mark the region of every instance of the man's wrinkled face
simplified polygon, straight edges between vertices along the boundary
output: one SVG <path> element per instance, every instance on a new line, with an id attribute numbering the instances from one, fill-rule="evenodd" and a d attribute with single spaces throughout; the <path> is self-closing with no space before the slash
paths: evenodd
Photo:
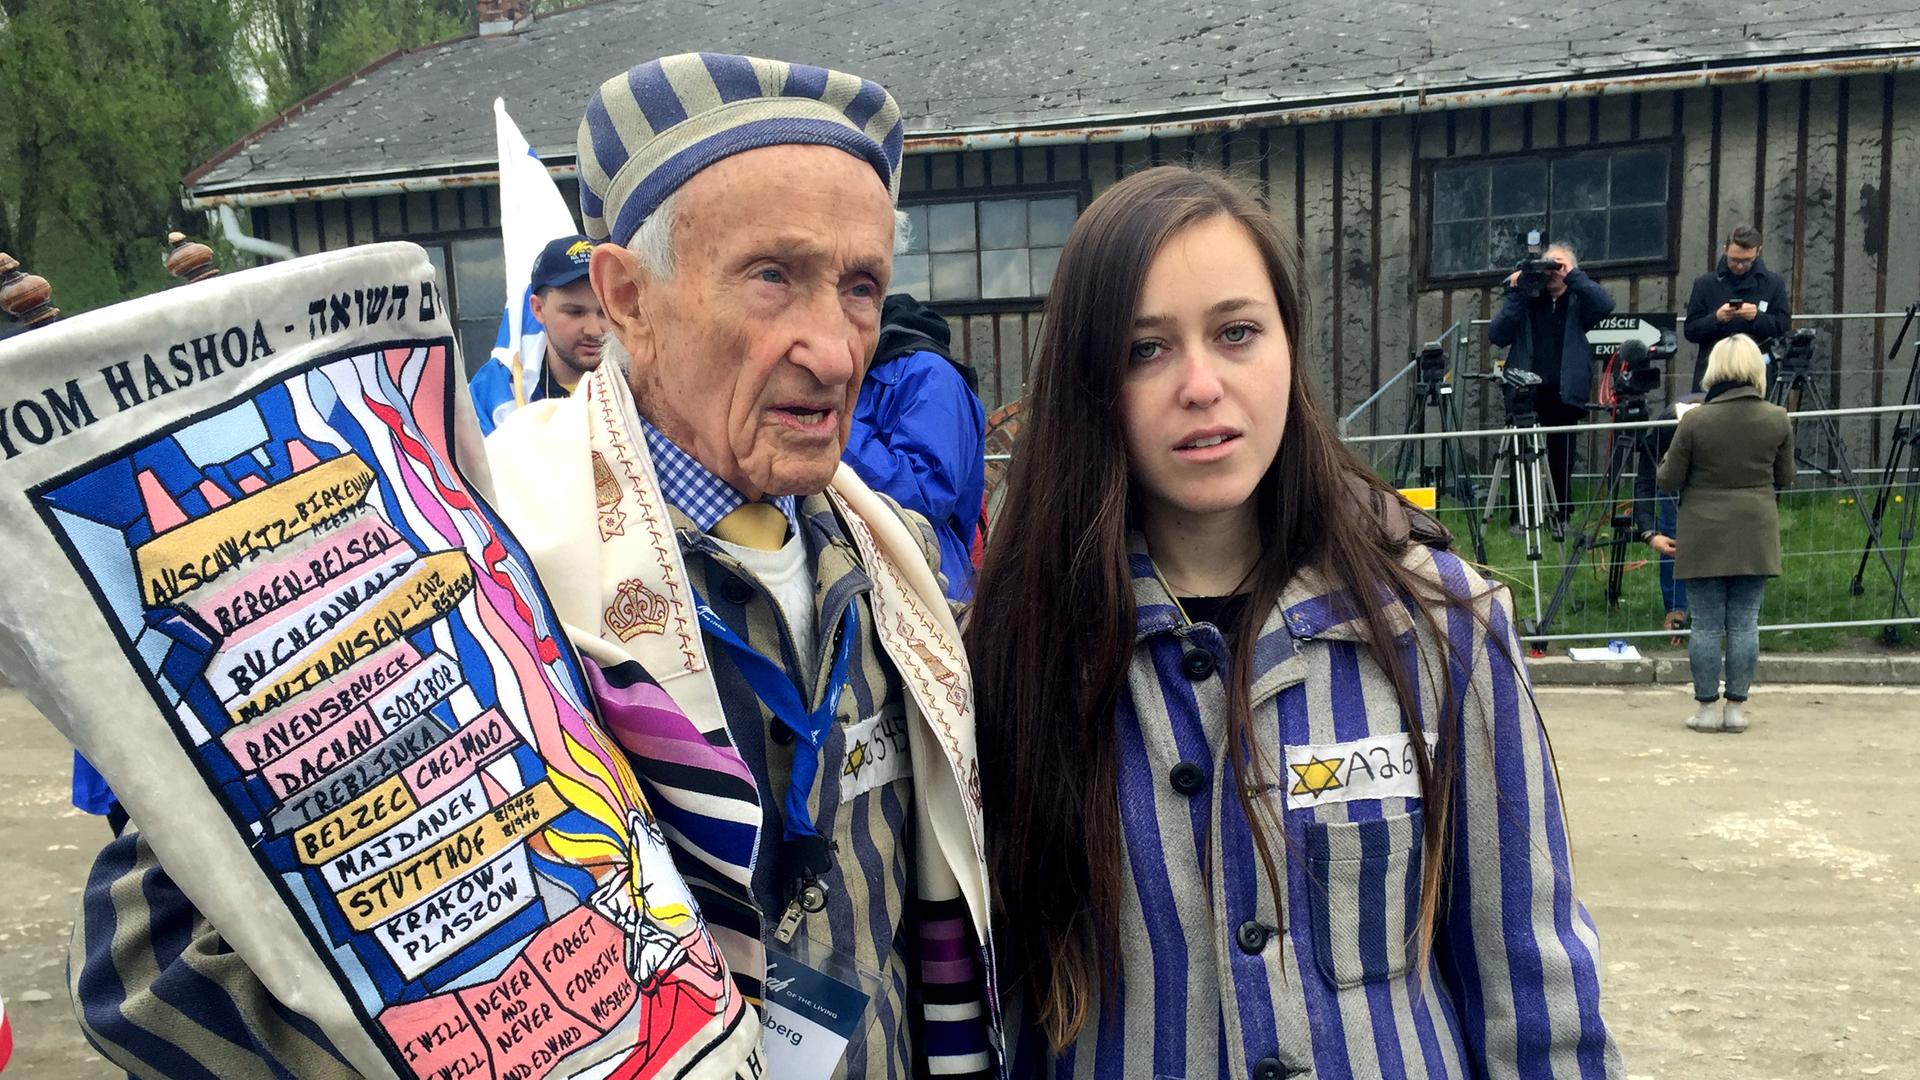
<path id="1" fill-rule="evenodd" d="M 1744 247 L 1729 243 L 1725 249 L 1725 255 L 1728 268 L 1734 275 L 1744 275 L 1750 271 L 1759 255 L 1759 247 Z"/>
<path id="2" fill-rule="evenodd" d="M 824 491 L 845 448 L 852 409 L 879 333 L 881 306 L 890 274 L 894 219 L 889 194 L 870 165 L 836 148 L 784 144 L 740 153 L 709 166 L 682 186 L 676 198 L 674 275 L 663 282 L 651 276 L 631 252 L 606 244 L 595 251 L 593 279 L 632 361 L 629 378 L 640 412 L 675 443 L 748 498 Z"/>

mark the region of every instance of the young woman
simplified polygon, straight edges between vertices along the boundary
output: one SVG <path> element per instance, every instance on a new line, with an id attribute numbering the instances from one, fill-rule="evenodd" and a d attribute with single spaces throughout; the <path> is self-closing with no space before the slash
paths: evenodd
<path id="1" fill-rule="evenodd" d="M 1296 350 L 1304 317 L 1296 255 L 1262 207 L 1223 177 L 1168 166 L 1134 174 L 1095 200 L 1073 229 L 1054 279 L 1004 508 L 994 530 L 966 634 L 980 703 L 982 771 L 1016 1074 L 1070 1077 L 1617 1077 L 1620 1061 L 1600 1016 L 1596 932 L 1575 896 L 1554 765 L 1522 672 L 1506 596 L 1427 542 L 1445 541 L 1342 448 L 1313 398 Z"/>
<path id="2" fill-rule="evenodd" d="M 1687 583 L 1691 621 L 1689 656 L 1697 708 L 1686 724 L 1695 731 L 1741 733 L 1749 727 L 1744 711 L 1757 661 L 1759 614 L 1767 580 L 1782 573 L 1782 559 L 1776 491 L 1792 485 L 1796 466 L 1791 426 L 1786 410 L 1765 400 L 1766 366 L 1758 345 L 1745 334 L 1722 339 L 1710 352 L 1704 374 L 1705 403 L 1684 414 L 1656 474 L 1660 488 L 1678 495 L 1681 544 L 1675 555 L 1675 577 Z M 1725 661 L 1724 714 L 1720 704 L 1723 648 Z"/>

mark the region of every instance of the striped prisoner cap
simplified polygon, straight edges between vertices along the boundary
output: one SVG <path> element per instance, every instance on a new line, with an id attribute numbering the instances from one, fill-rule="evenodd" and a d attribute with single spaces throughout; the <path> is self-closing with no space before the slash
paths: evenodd
<path id="1" fill-rule="evenodd" d="M 587 236 L 626 245 L 645 218 L 695 173 L 730 155 L 772 145 L 805 144 L 837 147 L 869 163 L 896 201 L 905 130 L 898 105 L 882 86 L 854 75 L 805 65 L 735 55 L 688 53 L 651 60 L 601 84 L 590 100 L 578 134 L 581 209 Z"/>

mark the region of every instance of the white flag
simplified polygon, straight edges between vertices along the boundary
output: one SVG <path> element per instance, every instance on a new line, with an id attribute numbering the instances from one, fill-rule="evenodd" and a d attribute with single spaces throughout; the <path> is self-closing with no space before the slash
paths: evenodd
<path id="1" fill-rule="evenodd" d="M 545 347 L 544 330 L 530 312 L 530 272 L 543 247 L 552 240 L 580 231 L 554 181 L 507 112 L 503 98 L 494 101 L 499 159 L 501 220 L 507 299 L 492 357 L 517 376 L 514 380 L 516 405 L 525 403 L 526 389 L 537 381 Z"/>

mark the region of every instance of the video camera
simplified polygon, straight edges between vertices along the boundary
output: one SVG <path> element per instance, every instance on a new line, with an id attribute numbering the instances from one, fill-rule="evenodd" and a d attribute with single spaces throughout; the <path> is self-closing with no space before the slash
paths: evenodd
<path id="1" fill-rule="evenodd" d="M 1615 399 L 1641 398 L 1660 386 L 1663 371 L 1654 362 L 1671 360 L 1677 354 L 1677 344 L 1671 332 L 1663 332 L 1659 341 L 1651 346 L 1637 339 L 1631 339 L 1623 343 L 1608 366 L 1611 388 Z"/>
<path id="2" fill-rule="evenodd" d="M 1502 364 L 1492 371 L 1483 373 L 1469 373 L 1465 377 L 1480 379 L 1492 382 L 1506 389 L 1517 391 L 1532 391 L 1543 383 L 1542 377 L 1536 372 L 1509 364 Z"/>
<path id="3" fill-rule="evenodd" d="M 1442 340 L 1435 340 L 1423 344 L 1415 354 L 1416 376 L 1420 383 L 1425 384 L 1444 381 L 1449 364 L 1449 358 Z"/>
<path id="4" fill-rule="evenodd" d="M 1603 378 L 1605 382 L 1597 403 L 1589 406 L 1590 410 L 1607 412 L 1614 421 L 1635 421 L 1649 419 L 1650 413 L 1646 396 L 1662 383 L 1662 369 L 1653 362 L 1670 360 L 1677 354 L 1677 344 L 1671 332 L 1666 330 L 1652 346 L 1639 339 L 1630 339 L 1622 343 L 1606 363 Z"/>
<path id="5" fill-rule="evenodd" d="M 1529 299 L 1536 299 L 1544 291 L 1547 275 L 1559 269 L 1560 265 L 1556 260 L 1545 258 L 1545 238 L 1539 230 L 1530 230 L 1523 238 L 1527 254 L 1515 267 L 1519 275 L 1512 287 Z"/>
<path id="6" fill-rule="evenodd" d="M 1415 366 L 1416 380 L 1414 389 L 1415 401 L 1423 402 L 1426 407 L 1439 407 L 1445 396 L 1453 391 L 1448 381 L 1451 359 L 1442 340 L 1433 340 L 1424 344 L 1412 354 L 1411 363 Z"/>
<path id="7" fill-rule="evenodd" d="M 1483 380 L 1493 383 L 1502 389 L 1505 401 L 1507 427 L 1532 427 L 1537 421 L 1536 392 L 1544 381 L 1538 373 L 1509 363 L 1503 363 L 1489 372 L 1465 373 L 1462 377 Z"/>
<path id="8" fill-rule="evenodd" d="M 1776 371 L 1800 374 L 1808 372 L 1812 365 L 1814 346 L 1818 331 L 1814 328 L 1799 328 L 1775 337 L 1770 343 L 1769 353 Z"/>

